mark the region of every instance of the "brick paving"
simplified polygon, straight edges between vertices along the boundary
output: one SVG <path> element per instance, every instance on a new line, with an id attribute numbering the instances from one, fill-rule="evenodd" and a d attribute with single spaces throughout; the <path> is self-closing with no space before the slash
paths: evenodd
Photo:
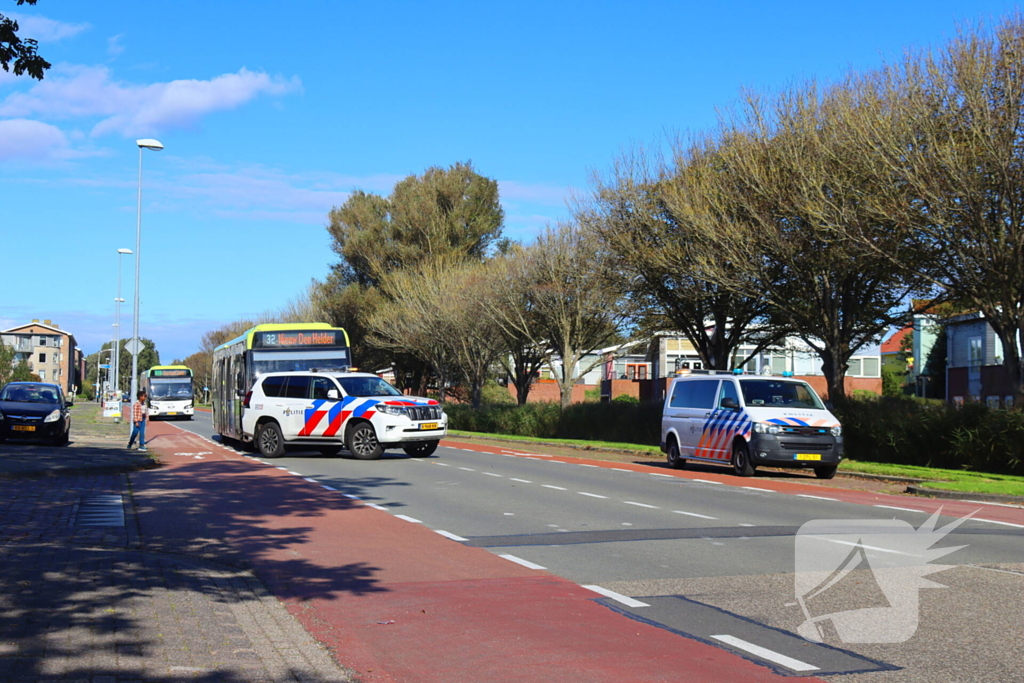
<path id="1" fill-rule="evenodd" d="M 140 534 L 131 478 L 140 464 L 150 466 L 143 453 L 117 448 L 124 425 L 98 425 L 96 429 L 80 426 L 70 447 L 56 448 L 34 444 L 0 444 L 0 682 L 124 683 L 158 681 L 334 683 L 354 681 L 249 570 L 232 561 L 231 553 L 189 553 L 188 545 L 149 544 Z M 105 497 L 114 502 L 113 514 L 97 525 L 95 518 L 83 514 L 83 501 Z M 161 515 L 180 514 L 173 501 L 162 501 Z M 122 500 L 123 523 L 116 512 L 116 498 Z M 218 539 L 206 539 L 202 547 L 218 546 Z M 50 467 L 59 460 L 58 474 Z"/>

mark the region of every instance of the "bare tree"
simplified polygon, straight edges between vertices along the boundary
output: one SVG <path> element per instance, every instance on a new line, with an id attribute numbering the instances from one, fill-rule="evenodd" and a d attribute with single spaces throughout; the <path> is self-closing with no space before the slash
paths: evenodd
<path id="1" fill-rule="evenodd" d="M 855 130 L 873 158 L 885 164 L 881 172 L 906 193 L 884 203 L 902 237 L 916 246 L 915 258 L 898 258 L 867 239 L 863 241 L 891 259 L 893 267 L 912 268 L 945 290 L 948 296 L 982 312 L 1003 345 L 1003 365 L 1015 392 L 1015 407 L 1024 406 L 1024 370 L 1020 352 L 1024 341 L 1024 125 L 1024 19 L 1016 13 L 991 30 L 966 29 L 945 48 L 922 56 L 908 55 L 884 71 L 876 80 L 876 93 L 888 116 L 872 127 L 867 120 Z"/>

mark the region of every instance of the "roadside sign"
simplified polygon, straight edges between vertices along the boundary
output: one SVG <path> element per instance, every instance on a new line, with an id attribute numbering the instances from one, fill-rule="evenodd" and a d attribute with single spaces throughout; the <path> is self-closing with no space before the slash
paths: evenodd
<path id="1" fill-rule="evenodd" d="M 139 353 L 143 350 L 144 346 L 138 339 L 134 338 L 126 342 L 124 349 L 133 355 L 137 355 Z"/>
<path id="2" fill-rule="evenodd" d="M 98 366 L 100 367 L 98 368 L 109 369 L 111 365 L 107 364 L 102 364 Z"/>

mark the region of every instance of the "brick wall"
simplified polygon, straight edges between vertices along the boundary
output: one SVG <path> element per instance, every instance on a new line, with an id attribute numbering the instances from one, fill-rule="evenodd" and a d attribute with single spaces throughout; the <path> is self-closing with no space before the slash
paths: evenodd
<path id="1" fill-rule="evenodd" d="M 535 380 L 531 386 L 527 399 L 527 403 L 552 402 L 560 402 L 560 391 L 557 383 L 552 380 Z M 597 385 L 585 384 L 577 384 L 573 387 L 571 403 L 581 403 L 585 401 L 585 391 L 597 388 Z M 517 398 L 514 385 L 510 382 L 507 387 L 510 395 L 513 399 Z"/>

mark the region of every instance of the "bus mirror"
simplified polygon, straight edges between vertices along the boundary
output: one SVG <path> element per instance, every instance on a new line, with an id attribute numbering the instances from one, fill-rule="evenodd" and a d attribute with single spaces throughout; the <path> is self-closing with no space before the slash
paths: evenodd
<path id="1" fill-rule="evenodd" d="M 328 389 L 327 396 L 329 400 L 338 400 L 340 397 L 339 391 L 336 389 Z"/>

